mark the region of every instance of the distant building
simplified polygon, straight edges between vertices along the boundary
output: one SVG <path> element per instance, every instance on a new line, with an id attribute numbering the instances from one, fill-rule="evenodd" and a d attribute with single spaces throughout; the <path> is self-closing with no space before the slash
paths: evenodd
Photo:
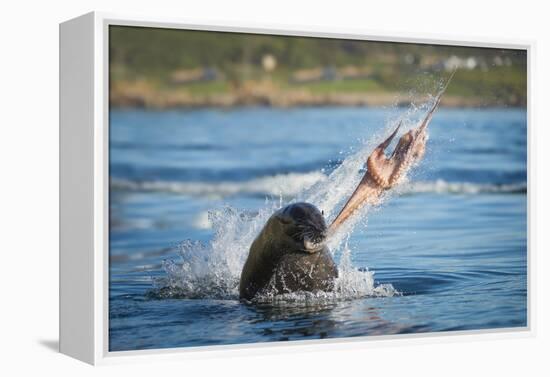
<path id="1" fill-rule="evenodd" d="M 262 58 L 262 65 L 263 69 L 267 72 L 271 72 L 275 69 L 277 65 L 277 61 L 275 57 L 271 54 L 265 54 Z"/>
<path id="2" fill-rule="evenodd" d="M 455 68 L 460 69 L 472 70 L 479 66 L 479 62 L 478 58 L 472 56 L 464 58 L 454 55 L 447 59 L 443 61 L 443 65 L 446 71 L 451 71 L 455 69 Z"/>

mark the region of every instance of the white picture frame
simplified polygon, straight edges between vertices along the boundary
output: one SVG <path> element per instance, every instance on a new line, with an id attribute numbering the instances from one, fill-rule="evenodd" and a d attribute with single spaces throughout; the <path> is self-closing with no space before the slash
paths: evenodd
<path id="1" fill-rule="evenodd" d="M 534 253 L 532 249 L 531 221 L 533 217 L 532 186 L 528 188 L 528 247 L 527 254 L 528 288 L 527 301 L 528 313 L 527 326 L 523 328 L 463 331 L 448 333 L 435 333 L 298 341 L 288 343 L 250 344 L 181 348 L 158 350 L 108 352 L 108 321 L 109 231 L 108 222 L 109 184 L 108 169 L 109 134 L 108 113 L 108 29 L 110 25 L 121 25 L 300 36 L 326 37 L 390 42 L 407 42 L 461 46 L 523 49 L 527 51 L 528 73 L 528 98 L 531 99 L 534 41 L 476 39 L 412 33 L 403 34 L 339 29 L 333 30 L 304 27 L 294 28 L 285 26 L 225 23 L 207 25 L 194 23 L 188 20 L 134 16 L 92 12 L 60 24 L 60 352 L 91 364 L 103 364 L 151 359 L 194 358 L 293 352 L 297 346 L 303 350 L 338 349 L 379 346 L 392 342 L 431 342 L 460 341 L 534 335 L 534 312 L 533 308 L 534 288 Z M 532 171 L 533 124 L 530 99 L 527 104 L 528 160 L 528 178 Z"/>

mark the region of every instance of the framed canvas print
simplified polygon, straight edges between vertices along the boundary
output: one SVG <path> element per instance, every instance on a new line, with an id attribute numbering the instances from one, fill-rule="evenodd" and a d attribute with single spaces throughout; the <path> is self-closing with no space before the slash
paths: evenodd
<path id="1" fill-rule="evenodd" d="M 272 347 L 322 347 L 337 344 L 365 344 L 370 340 L 398 342 L 405 339 L 462 334 L 480 337 L 531 332 L 528 218 L 529 210 L 529 93 L 531 44 L 521 42 L 443 39 L 307 29 L 297 30 L 251 28 L 244 25 L 208 25 L 92 13 L 60 24 L 60 195 L 61 199 L 60 302 L 60 351 L 90 363 L 171 355 L 181 357 L 197 352 L 253 352 Z"/>

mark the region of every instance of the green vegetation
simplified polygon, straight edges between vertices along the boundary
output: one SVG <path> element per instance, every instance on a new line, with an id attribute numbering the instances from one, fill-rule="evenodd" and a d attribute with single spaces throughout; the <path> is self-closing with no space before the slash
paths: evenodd
<path id="1" fill-rule="evenodd" d="M 489 106 L 493 105 L 524 106 L 526 102 L 526 51 L 510 50 L 332 39 L 263 35 L 117 26 L 111 26 L 110 31 L 110 57 L 111 103 L 116 106 L 137 106 L 158 107 L 181 106 L 225 106 L 255 104 L 290 106 L 294 105 L 353 104 L 380 104 L 380 97 L 389 102 L 401 93 L 413 90 L 420 94 L 434 93 L 439 78 L 445 77 L 454 66 L 458 66 L 458 70 L 445 98 L 447 105 L 464 106 Z"/>
<path id="2" fill-rule="evenodd" d="M 201 96 L 202 95 L 211 95 L 219 93 L 225 93 L 229 92 L 229 84 L 224 81 L 210 81 L 206 82 L 195 82 L 186 84 L 185 87 L 186 90 L 193 95 Z"/>
<path id="3" fill-rule="evenodd" d="M 323 94 L 335 92 L 351 93 L 360 92 L 377 92 L 384 91 L 384 88 L 380 86 L 379 82 L 372 79 L 358 79 L 354 80 L 326 81 L 322 81 L 300 85 L 299 86 L 312 92 L 313 93 L 323 93 Z"/>

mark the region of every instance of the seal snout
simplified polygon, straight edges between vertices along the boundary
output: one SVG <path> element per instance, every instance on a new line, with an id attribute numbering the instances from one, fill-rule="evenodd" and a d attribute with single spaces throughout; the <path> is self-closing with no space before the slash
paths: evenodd
<path id="1" fill-rule="evenodd" d="M 304 226 L 303 239 L 304 247 L 307 252 L 316 252 L 320 250 L 325 246 L 325 242 L 327 238 L 328 233 L 328 229 L 322 216 L 315 216 Z"/>
<path id="2" fill-rule="evenodd" d="M 321 250 L 325 247 L 325 239 L 310 239 L 308 236 L 304 237 L 304 250 L 307 252 L 312 253 L 317 252 Z"/>

